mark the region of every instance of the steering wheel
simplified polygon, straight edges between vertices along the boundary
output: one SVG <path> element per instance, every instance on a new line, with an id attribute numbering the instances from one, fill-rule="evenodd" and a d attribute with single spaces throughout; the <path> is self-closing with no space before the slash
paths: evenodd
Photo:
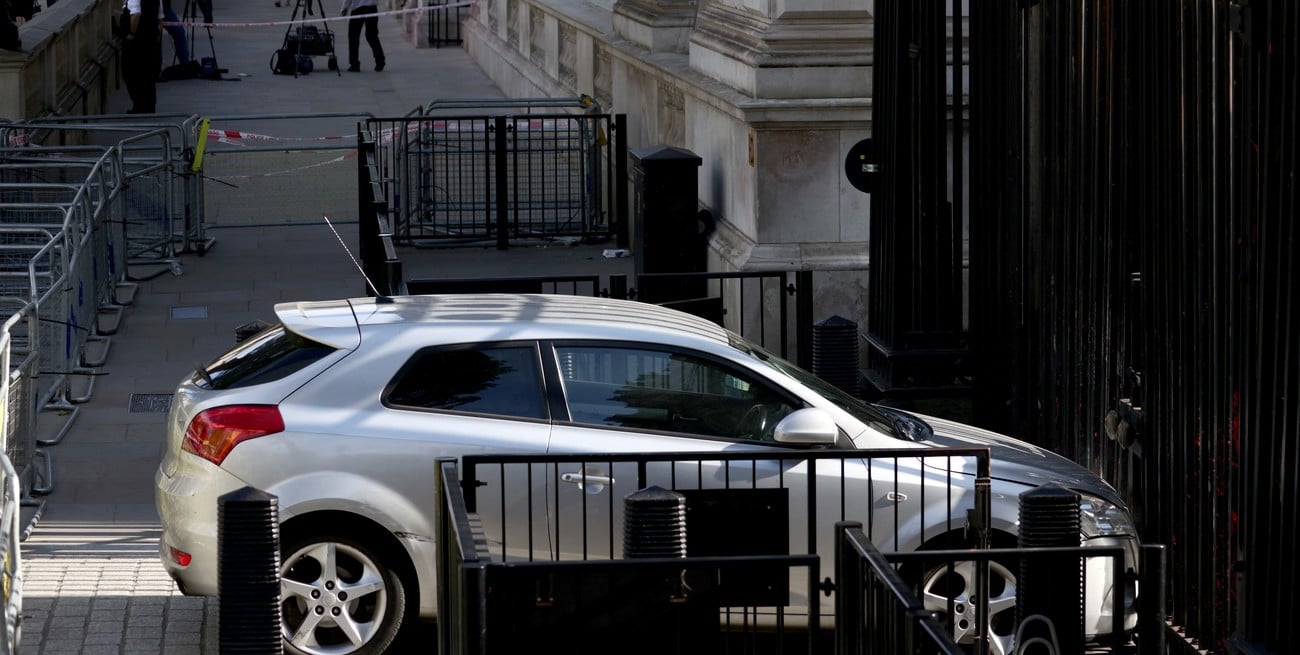
<path id="1" fill-rule="evenodd" d="M 768 412 L 766 406 L 758 402 L 749 408 L 737 424 L 738 437 L 744 439 L 760 439 L 764 436 L 768 420 Z"/>

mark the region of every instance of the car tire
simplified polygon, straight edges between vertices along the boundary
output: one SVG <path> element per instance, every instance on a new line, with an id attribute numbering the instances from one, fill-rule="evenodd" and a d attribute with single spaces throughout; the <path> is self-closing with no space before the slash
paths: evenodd
<path id="1" fill-rule="evenodd" d="M 398 638 L 409 617 L 414 618 L 402 576 L 387 564 L 395 559 L 383 556 L 383 551 L 355 537 L 332 534 L 290 536 L 282 543 L 281 578 L 281 631 L 286 653 L 297 655 L 378 655 L 385 652 Z"/>
<path id="2" fill-rule="evenodd" d="M 975 590 L 975 561 L 956 561 L 950 566 L 944 565 L 927 569 L 922 576 L 919 596 L 926 610 L 934 612 L 958 644 L 965 645 L 973 644 L 979 632 L 975 619 L 976 611 L 970 602 Z M 992 655 L 1011 655 L 1014 651 L 1014 640 L 1016 624 L 1016 604 L 1017 574 L 1007 562 L 989 561 L 989 588 L 990 606 L 988 619 L 990 636 L 988 652 Z M 952 599 L 950 615 L 949 599 Z"/>

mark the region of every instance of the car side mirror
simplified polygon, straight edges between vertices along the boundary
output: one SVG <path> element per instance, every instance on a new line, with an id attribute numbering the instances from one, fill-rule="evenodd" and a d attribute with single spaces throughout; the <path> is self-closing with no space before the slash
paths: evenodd
<path id="1" fill-rule="evenodd" d="M 839 428 L 830 414 L 824 410 L 816 408 L 803 408 L 795 411 L 783 418 L 774 429 L 774 439 L 777 443 L 833 446 L 837 443 Z"/>

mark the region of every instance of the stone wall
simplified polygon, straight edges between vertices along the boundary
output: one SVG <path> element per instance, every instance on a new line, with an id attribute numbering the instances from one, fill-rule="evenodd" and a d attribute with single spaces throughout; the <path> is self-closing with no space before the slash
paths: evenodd
<path id="1" fill-rule="evenodd" d="M 19 28 L 23 52 L 0 50 L 0 119 L 24 120 L 50 113 L 73 114 L 102 114 L 109 98 L 118 87 L 117 48 L 113 43 L 112 26 L 120 3 L 109 0 L 62 0 L 41 11 Z"/>
<path id="2" fill-rule="evenodd" d="M 509 97 L 592 95 L 608 112 L 628 115 L 630 149 L 659 144 L 689 149 L 703 158 L 699 181 L 700 204 L 720 219 L 711 243 L 711 270 L 866 269 L 869 197 L 850 186 L 843 173 L 847 150 L 870 133 L 870 15 L 862 0 L 812 0 L 767 2 L 720 0 L 480 0 L 462 29 L 466 50 Z M 862 296 L 837 291 L 837 313 L 862 321 Z"/>

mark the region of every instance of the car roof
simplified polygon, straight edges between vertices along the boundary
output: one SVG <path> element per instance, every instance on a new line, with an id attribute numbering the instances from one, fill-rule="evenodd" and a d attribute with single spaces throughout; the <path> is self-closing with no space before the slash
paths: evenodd
<path id="1" fill-rule="evenodd" d="M 430 294 L 420 295 L 283 303 L 275 305 L 276 316 L 290 330 L 313 340 L 339 348 L 355 348 L 360 342 L 362 331 L 386 331 L 416 326 L 432 331 L 449 330 L 461 341 L 500 340 L 531 338 L 572 338 L 593 337 L 652 342 L 670 342 L 681 339 L 699 339 L 728 344 L 728 332 L 712 322 L 679 311 L 641 302 L 594 297 L 547 294 Z"/>

